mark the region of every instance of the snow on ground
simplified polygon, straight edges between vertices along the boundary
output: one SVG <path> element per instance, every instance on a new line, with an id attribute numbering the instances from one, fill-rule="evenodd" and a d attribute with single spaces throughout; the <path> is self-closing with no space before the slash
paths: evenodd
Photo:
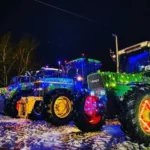
<path id="1" fill-rule="evenodd" d="M 33 121 L 26 119 L 14 119 L 7 116 L 0 115 L 0 148 L 9 149 L 14 150 L 12 149 L 31 150 L 57 150 L 61 149 L 70 150 L 78 150 L 82 149 L 91 150 L 89 149 L 96 150 L 140 150 L 142 149 L 138 144 L 132 143 L 129 141 L 125 141 L 124 133 L 120 130 L 120 126 L 118 121 L 116 120 L 110 120 L 106 122 L 106 124 L 101 131 L 97 132 L 90 133 L 84 133 L 80 131 L 74 125 L 72 121 L 69 125 L 57 127 L 52 125 L 51 124 L 44 121 Z"/>

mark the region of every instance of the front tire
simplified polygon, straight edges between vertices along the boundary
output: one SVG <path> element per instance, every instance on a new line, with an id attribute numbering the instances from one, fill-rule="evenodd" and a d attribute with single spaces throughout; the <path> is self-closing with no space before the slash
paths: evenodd
<path id="1" fill-rule="evenodd" d="M 44 105 L 43 101 L 36 101 L 35 103 L 32 111 L 30 115 L 29 113 L 29 118 L 32 120 L 43 120 L 44 118 Z"/>
<path id="2" fill-rule="evenodd" d="M 73 113 L 73 98 L 70 92 L 65 90 L 59 90 L 55 91 L 53 94 L 47 95 L 46 95 L 44 99 L 46 103 L 46 117 L 45 119 L 50 122 L 54 125 L 58 126 L 68 124 L 70 120 L 71 121 Z"/>
<path id="3" fill-rule="evenodd" d="M 102 127 L 104 123 L 103 109 L 103 105 L 97 97 L 93 96 L 82 95 L 76 102 L 75 107 L 75 119 L 74 117 L 75 124 L 80 130 L 86 132 L 90 132 L 99 131 Z"/>
<path id="4" fill-rule="evenodd" d="M 125 133 L 132 141 L 137 142 L 140 144 L 143 144 L 148 145 L 150 142 L 150 88 L 146 87 L 139 87 L 135 89 L 134 89 L 126 94 L 124 97 L 123 103 L 122 101 L 121 103 L 120 108 L 119 118 L 122 125 L 122 128 Z"/>

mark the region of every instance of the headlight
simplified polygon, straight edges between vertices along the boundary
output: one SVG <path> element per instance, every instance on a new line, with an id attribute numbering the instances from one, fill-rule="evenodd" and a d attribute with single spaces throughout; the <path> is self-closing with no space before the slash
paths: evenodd
<path id="1" fill-rule="evenodd" d="M 94 91 L 90 91 L 90 95 L 93 96 L 95 95 L 95 92 Z"/>
<path id="2" fill-rule="evenodd" d="M 98 96 L 102 96 L 106 95 L 106 91 L 103 89 L 98 89 L 94 91 L 92 90 L 90 91 L 90 95 L 93 96 L 97 95 Z"/>
<path id="3" fill-rule="evenodd" d="M 106 91 L 103 89 L 100 91 L 100 95 L 106 95 Z"/>
<path id="4" fill-rule="evenodd" d="M 83 79 L 83 77 L 82 76 L 78 76 L 77 79 L 78 81 L 82 81 Z"/>

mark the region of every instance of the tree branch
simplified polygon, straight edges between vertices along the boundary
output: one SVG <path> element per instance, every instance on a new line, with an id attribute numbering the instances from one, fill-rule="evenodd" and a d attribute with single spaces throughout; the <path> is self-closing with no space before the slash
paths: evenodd
<path id="1" fill-rule="evenodd" d="M 8 68 L 7 73 L 7 75 L 16 61 L 15 59 L 12 64 L 11 62 L 11 66 Z"/>

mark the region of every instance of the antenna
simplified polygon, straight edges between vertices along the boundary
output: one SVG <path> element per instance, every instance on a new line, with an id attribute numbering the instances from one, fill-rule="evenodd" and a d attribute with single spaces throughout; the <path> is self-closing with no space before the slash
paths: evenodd
<path id="1" fill-rule="evenodd" d="M 115 37 L 115 41 L 116 49 L 116 70 L 118 74 L 119 72 L 119 61 L 118 48 L 118 38 L 116 34 L 112 34 L 113 37 Z"/>

